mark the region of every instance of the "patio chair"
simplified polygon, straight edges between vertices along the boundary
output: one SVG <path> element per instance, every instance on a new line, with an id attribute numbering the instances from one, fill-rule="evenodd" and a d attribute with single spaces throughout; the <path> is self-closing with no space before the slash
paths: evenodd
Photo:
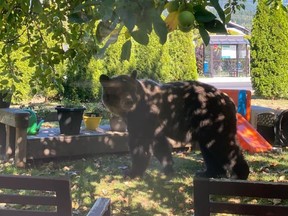
<path id="1" fill-rule="evenodd" d="M 72 205 L 70 191 L 70 183 L 69 179 L 63 178 L 39 177 L 9 175 L 0 175 L 0 215 L 3 216 L 72 216 Z M 88 216 L 110 216 L 110 200 L 106 198 L 98 198 L 87 215 Z"/>
<path id="2" fill-rule="evenodd" d="M 288 206 L 281 203 L 283 199 L 288 200 L 288 183 L 259 182 L 227 179 L 211 179 L 194 177 L 194 206 L 195 216 L 208 216 L 212 213 L 224 213 L 240 215 L 269 216 L 283 216 L 288 214 Z M 244 203 L 239 201 L 250 198 L 254 200 L 265 199 L 263 202 Z M 270 202 L 276 199 L 277 200 L 277 204 Z M 230 200 L 234 198 L 234 203 Z M 239 200 L 235 203 L 235 199 Z"/>

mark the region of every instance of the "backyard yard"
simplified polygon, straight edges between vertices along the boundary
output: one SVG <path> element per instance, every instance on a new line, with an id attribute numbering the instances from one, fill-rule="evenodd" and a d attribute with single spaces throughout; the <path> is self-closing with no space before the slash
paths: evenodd
<path id="1" fill-rule="evenodd" d="M 131 180 L 123 177 L 122 173 L 122 169 L 130 165 L 130 156 L 127 154 L 111 154 L 76 157 L 68 157 L 59 159 L 47 160 L 29 160 L 25 169 L 15 167 L 13 160 L 0 164 L 0 169 L 3 174 L 41 176 L 65 176 L 70 179 L 72 199 L 73 215 L 78 216 L 86 215 L 96 199 L 99 197 L 106 197 L 111 199 L 112 203 L 112 214 L 117 216 L 128 215 L 146 216 L 155 215 L 165 215 L 170 216 L 175 215 L 184 216 L 193 214 L 193 178 L 196 172 L 204 168 L 204 163 L 200 152 L 184 149 L 173 152 L 176 172 L 173 177 L 168 178 L 162 174 L 159 162 L 153 158 L 147 171 L 142 179 L 139 178 Z M 255 154 L 245 153 L 245 156 L 249 163 L 251 172 L 248 181 L 288 182 L 288 149 L 283 147 L 282 151 L 273 151 L 266 153 L 261 153 Z M 288 109 L 288 101 L 284 100 L 279 100 L 275 101 L 267 100 L 252 99 L 252 105 L 268 106 L 275 109 Z M 272 199 L 264 201 L 273 205 L 284 204 L 281 200 Z M 262 201 L 251 198 L 251 200 L 245 200 L 245 202 L 253 203 L 262 202 Z M 231 198 L 231 202 L 241 202 L 240 198 Z"/>

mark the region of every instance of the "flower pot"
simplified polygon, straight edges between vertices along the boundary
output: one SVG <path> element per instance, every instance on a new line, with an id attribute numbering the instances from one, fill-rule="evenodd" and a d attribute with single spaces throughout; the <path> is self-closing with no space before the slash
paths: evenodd
<path id="1" fill-rule="evenodd" d="M 0 93 L 0 108 L 9 108 L 10 106 L 11 101 L 12 97 L 12 94 L 6 93 Z"/>
<path id="2" fill-rule="evenodd" d="M 110 119 L 110 127 L 112 131 L 125 132 L 126 132 L 127 128 L 127 125 L 125 121 L 122 117 L 116 116 L 112 116 Z"/>
<path id="3" fill-rule="evenodd" d="M 84 125 L 85 123 L 85 128 L 89 130 L 96 130 L 99 126 L 102 117 L 97 116 L 96 114 L 90 113 L 86 113 L 83 115 Z"/>
<path id="4" fill-rule="evenodd" d="M 70 135 L 76 135 L 80 133 L 80 129 L 82 120 L 82 118 L 84 111 L 87 108 L 82 107 L 76 108 L 68 108 L 60 106 L 57 106 L 55 109 L 57 110 L 57 114 L 59 123 L 60 131 L 61 134 Z"/>

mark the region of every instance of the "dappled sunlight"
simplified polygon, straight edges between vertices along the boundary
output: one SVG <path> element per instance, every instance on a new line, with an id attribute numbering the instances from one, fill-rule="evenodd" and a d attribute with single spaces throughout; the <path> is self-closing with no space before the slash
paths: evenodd
<path id="1" fill-rule="evenodd" d="M 27 150 L 28 156 L 27 158 L 31 159 L 50 158 L 61 157 L 74 156 L 87 155 L 103 153 L 128 152 L 127 139 L 127 132 L 119 132 L 109 131 L 104 127 L 102 128 L 98 128 L 95 130 L 87 130 L 84 128 L 81 129 L 80 134 L 76 135 L 68 135 L 60 134 L 59 128 L 45 128 L 41 129 L 37 135 L 32 135 L 27 137 Z"/>
<path id="2" fill-rule="evenodd" d="M 119 216 L 126 215 L 179 215 L 187 216 L 193 214 L 193 178 L 198 170 L 205 168 L 202 156 L 199 152 L 190 152 L 182 151 L 180 152 L 173 152 L 175 173 L 172 177 L 165 176 L 161 171 L 161 166 L 155 158 L 153 157 L 146 173 L 142 179 L 138 178 L 132 180 L 128 178 L 124 178 L 122 174 L 122 167 L 126 166 L 130 166 L 130 156 L 126 154 L 118 155 L 117 154 L 78 158 L 69 157 L 69 160 L 65 159 L 46 162 L 34 160 L 28 162 L 26 169 L 21 169 L 14 166 L 13 162 L 0 163 L 0 169 L 3 174 L 28 175 L 39 176 L 65 176 L 69 178 L 71 182 L 71 190 L 73 209 L 74 213 L 78 215 L 86 215 L 88 211 L 98 197 L 104 197 L 111 198 L 113 215 Z M 248 180 L 252 181 L 256 180 L 288 182 L 287 174 L 288 166 L 288 151 L 284 149 L 282 154 L 276 153 L 244 154 L 250 164 L 251 174 Z"/>
<path id="3" fill-rule="evenodd" d="M 44 148 L 43 154 L 46 156 L 56 156 L 56 151 L 54 149 L 50 149 L 46 148 L 45 150 Z"/>

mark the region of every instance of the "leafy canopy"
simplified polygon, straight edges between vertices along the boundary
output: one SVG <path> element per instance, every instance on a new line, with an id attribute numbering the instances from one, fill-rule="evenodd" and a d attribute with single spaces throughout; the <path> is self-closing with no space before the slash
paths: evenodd
<path id="1" fill-rule="evenodd" d="M 243 3 L 247 0 L 227 0 L 227 4 L 222 8 L 217 0 L 174 0 L 170 1 L 162 0 L 49 0 L 8 0 L 0 2 L 0 49 L 0 59 L 1 75 L 8 78 L 0 80 L 0 90 L 13 88 L 13 83 L 20 81 L 22 73 L 17 72 L 15 65 L 16 60 L 29 60 L 29 66 L 35 68 L 35 73 L 30 82 L 31 86 L 40 85 L 44 87 L 57 85 L 62 78 L 56 67 L 60 62 L 68 61 L 71 66 L 71 73 L 75 72 L 77 65 L 86 65 L 90 58 L 102 56 L 109 45 L 116 42 L 121 30 L 125 26 L 127 30 L 125 34 L 126 40 L 123 44 L 121 58 L 125 60 L 130 58 L 131 54 L 132 42 L 135 41 L 146 46 L 149 42 L 149 36 L 153 29 L 162 45 L 166 42 L 168 33 L 177 29 L 186 32 L 197 28 L 204 42 L 209 43 L 209 32 L 218 33 L 216 32 L 226 33 L 225 25 L 230 19 L 235 10 L 246 9 Z M 21 49 L 25 55 L 14 57 L 12 53 Z M 215 14 L 209 11 L 209 7 L 215 9 Z M 182 15 L 184 11 L 186 16 Z M 183 18 L 178 20 L 179 16 Z M 188 18 L 193 20 L 184 20 Z"/>

